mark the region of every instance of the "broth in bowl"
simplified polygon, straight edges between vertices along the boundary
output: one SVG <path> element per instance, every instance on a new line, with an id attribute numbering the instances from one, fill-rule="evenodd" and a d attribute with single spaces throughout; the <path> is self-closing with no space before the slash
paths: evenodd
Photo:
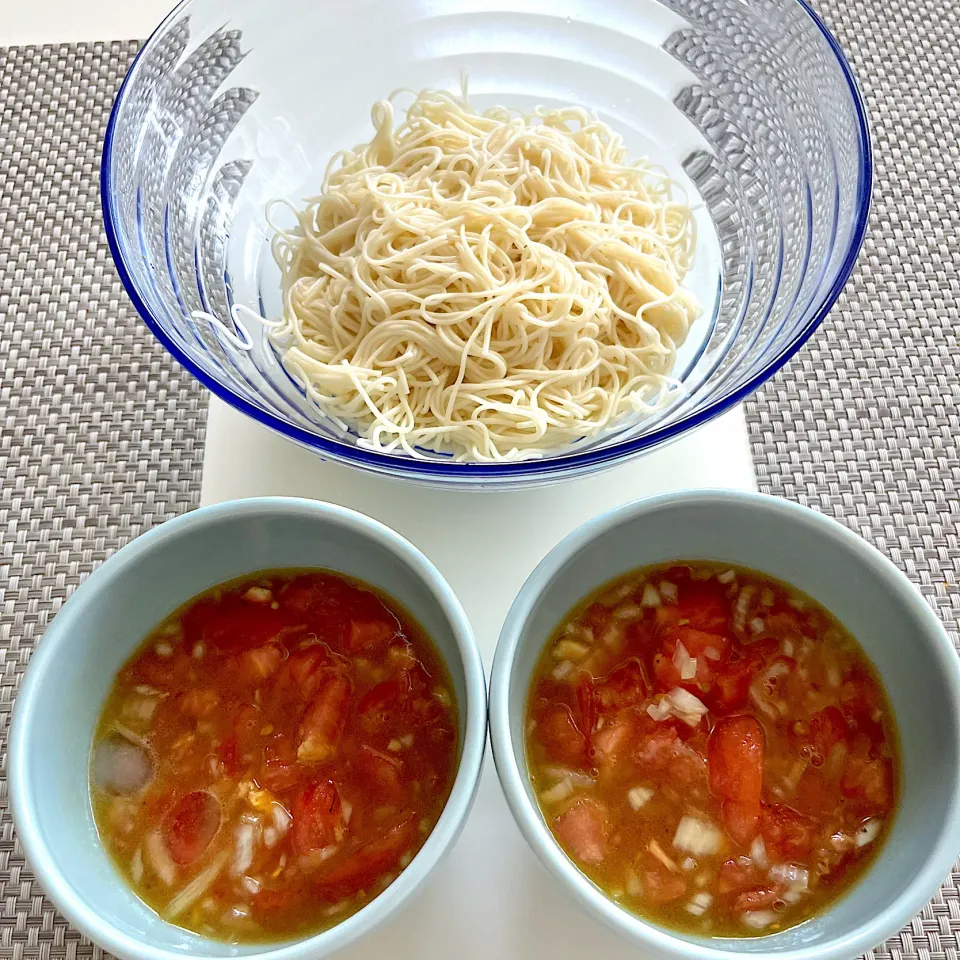
<path id="1" fill-rule="evenodd" d="M 451 681 L 430 639 L 396 602 L 365 584 L 325 571 L 275 571 L 248 576 L 195 598 L 160 624 L 118 674 L 103 710 L 94 741 L 90 792 L 101 839 L 134 892 L 164 919 L 213 938 L 233 942 L 278 941 L 322 930 L 353 914 L 389 885 L 411 860 L 437 822 L 451 790 L 458 762 L 458 715 Z"/>
<path id="2" fill-rule="evenodd" d="M 859 645 L 822 606 L 788 585 L 748 570 L 708 563 L 678 562 L 636 571 L 606 586 L 570 613 L 546 645 L 533 675 L 528 701 L 526 751 L 530 774 L 545 822 L 562 848 L 588 877 L 622 906 L 661 925 L 692 934 L 735 937 L 771 934 L 805 921 L 842 895 L 862 876 L 885 839 L 895 806 L 899 765 L 895 722 L 880 681 Z"/>

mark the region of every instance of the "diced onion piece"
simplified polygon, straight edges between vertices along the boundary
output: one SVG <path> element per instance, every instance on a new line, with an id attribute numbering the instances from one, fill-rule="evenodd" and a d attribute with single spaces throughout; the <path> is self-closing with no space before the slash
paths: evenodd
<path id="1" fill-rule="evenodd" d="M 794 644 L 792 640 L 788 639 L 783 639 L 781 646 L 782 653 L 786 656 L 793 657 L 794 651 Z"/>
<path id="2" fill-rule="evenodd" d="M 760 672 L 751 683 L 749 690 L 751 700 L 764 715 L 774 720 L 778 719 L 785 714 L 787 707 L 783 701 L 772 696 L 779 684 L 779 678 L 786 675 L 791 671 L 788 664 L 782 660 L 776 660 Z"/>
<path id="3" fill-rule="evenodd" d="M 764 587 L 761 591 L 760 600 L 761 604 L 766 608 L 770 608 L 774 606 L 775 600 L 774 592 L 768 587 Z"/>
<path id="4" fill-rule="evenodd" d="M 641 606 L 651 608 L 661 606 L 661 599 L 660 594 L 656 587 L 649 583 L 644 586 L 641 601 Z"/>
<path id="5" fill-rule="evenodd" d="M 261 884 L 256 878 L 249 876 L 243 876 L 241 883 L 245 890 L 254 896 L 259 892 Z"/>
<path id="6" fill-rule="evenodd" d="M 403 735 L 400 739 L 401 744 L 406 748 L 412 747 L 414 742 L 414 736 L 411 732 Z"/>
<path id="7" fill-rule="evenodd" d="M 252 863 L 258 832 L 258 828 L 254 823 L 242 822 L 237 827 L 235 833 L 235 845 L 233 861 L 231 872 L 238 876 L 244 874 Z"/>
<path id="8" fill-rule="evenodd" d="M 681 869 L 685 872 L 690 872 L 694 871 L 697 867 L 697 862 L 693 858 L 687 857 L 681 864 Z"/>
<path id="9" fill-rule="evenodd" d="M 760 868 L 766 868 L 768 865 L 768 856 L 762 836 L 758 834 L 752 842 L 749 854 L 751 860 Z"/>
<path id="10" fill-rule="evenodd" d="M 574 791 L 573 782 L 568 778 L 558 782 L 540 794 L 541 801 L 548 804 L 558 803 L 573 795 Z"/>
<path id="11" fill-rule="evenodd" d="M 808 889 L 809 873 L 806 868 L 791 863 L 771 865 L 768 873 L 772 881 L 802 893 Z"/>
<path id="12" fill-rule="evenodd" d="M 733 569 L 729 569 L 722 572 L 717 575 L 717 579 L 720 583 L 727 584 L 731 583 L 735 578 L 736 574 Z"/>
<path id="13" fill-rule="evenodd" d="M 648 851 L 660 862 L 672 872 L 679 873 L 680 869 L 674 860 L 667 854 L 656 840 L 651 840 L 648 844 Z"/>
<path id="14" fill-rule="evenodd" d="M 685 908 L 687 911 L 695 916 L 703 916 L 711 905 L 713 899 L 711 894 L 704 892 L 700 892 L 693 896 Z"/>
<path id="15" fill-rule="evenodd" d="M 269 826 L 264 829 L 263 834 L 263 838 L 264 844 L 267 849 L 272 849 L 279 840 L 278 832 L 275 827 Z"/>
<path id="16" fill-rule="evenodd" d="M 753 634 L 761 634 L 765 629 L 765 621 L 759 617 L 751 619 L 750 625 L 750 629 Z"/>
<path id="17" fill-rule="evenodd" d="M 672 715 L 672 706 L 669 697 L 663 696 L 658 700 L 648 705 L 647 710 L 648 715 L 654 720 L 658 722 L 665 720 Z"/>
<path id="18" fill-rule="evenodd" d="M 739 591 L 734 607 L 733 614 L 733 627 L 736 632 L 743 633 L 746 627 L 746 620 L 749 606 L 756 591 L 755 586 L 748 584 Z"/>
<path id="19" fill-rule="evenodd" d="M 775 911 L 769 910 L 748 911 L 741 915 L 741 919 L 744 924 L 754 929 L 760 930 L 765 928 L 775 921 L 778 915 Z"/>
<path id="20" fill-rule="evenodd" d="M 668 581 L 661 581 L 659 585 L 659 592 L 663 600 L 672 603 L 676 603 L 678 598 L 678 589 L 676 584 Z"/>
<path id="21" fill-rule="evenodd" d="M 352 816 L 353 809 L 353 805 L 349 800 L 341 799 L 341 810 L 344 823 L 349 824 Z"/>
<path id="22" fill-rule="evenodd" d="M 270 589 L 262 587 L 255 586 L 249 588 L 244 595 L 244 599 L 252 602 L 265 603 L 272 601 L 272 593 Z"/>
<path id="23" fill-rule="evenodd" d="M 614 621 L 609 624 L 604 630 L 601 636 L 601 643 L 607 648 L 614 651 L 618 651 L 622 648 L 624 640 L 624 628 L 621 623 Z"/>
<path id="24" fill-rule="evenodd" d="M 146 837 L 144 843 L 144 850 L 147 863 L 156 876 L 167 886 L 172 885 L 176 877 L 176 867 L 168 852 L 160 834 L 159 830 L 153 830 Z"/>
<path id="25" fill-rule="evenodd" d="M 676 848 L 697 856 L 709 856 L 715 854 L 720 850 L 722 843 L 722 832 L 712 824 L 694 817 L 686 815 L 680 820 L 672 843 Z"/>
<path id="26" fill-rule="evenodd" d="M 642 608 L 635 603 L 622 603 L 615 608 L 612 613 L 613 620 L 635 619 L 642 615 Z"/>
<path id="27" fill-rule="evenodd" d="M 555 660 L 569 660 L 578 661 L 583 659 L 590 651 L 590 647 L 585 643 L 578 641 L 564 638 L 557 642 L 553 649 L 552 654 Z"/>
<path id="28" fill-rule="evenodd" d="M 628 868 L 626 874 L 625 890 L 628 895 L 632 897 L 638 897 L 642 896 L 643 890 L 640 881 L 635 872 L 632 868 Z"/>
<path id="29" fill-rule="evenodd" d="M 855 843 L 857 847 L 863 847 L 873 842 L 877 837 L 882 827 L 882 821 L 878 819 L 872 818 L 863 822 L 858 829 L 855 836 Z"/>
<path id="30" fill-rule="evenodd" d="M 835 832 L 829 839 L 830 844 L 837 852 L 844 852 L 852 848 L 855 842 L 849 835 L 841 832 Z"/>
<path id="31" fill-rule="evenodd" d="M 826 677 L 828 685 L 833 688 L 839 687 L 842 682 L 842 677 L 840 669 L 837 663 L 831 658 L 826 667 Z"/>
<path id="32" fill-rule="evenodd" d="M 704 649 L 703 654 L 706 659 L 714 661 L 719 661 L 722 655 L 719 649 L 712 646 L 709 646 Z"/>
<path id="33" fill-rule="evenodd" d="M 695 696 L 683 688 L 676 687 L 668 694 L 673 714 L 690 726 L 696 726 L 708 712 L 707 706 Z"/>
<path id="34" fill-rule="evenodd" d="M 681 679 L 686 680 L 692 679 L 696 676 L 697 668 L 697 661 L 689 655 L 688 650 L 682 642 L 678 642 L 675 649 L 672 660 L 674 665 L 678 671 Z"/>
<path id="35" fill-rule="evenodd" d="M 154 650 L 157 655 L 163 657 L 167 657 L 171 656 L 173 652 L 173 648 L 171 644 L 165 641 L 162 641 L 154 645 Z"/>
<path id="36" fill-rule="evenodd" d="M 98 788 L 109 793 L 122 795 L 133 794 L 142 790 L 153 780 L 155 768 L 153 758 L 147 749 L 140 744 L 118 734 L 111 734 L 98 744 L 94 753 L 93 768 L 93 779 Z"/>
<path id="37" fill-rule="evenodd" d="M 230 856 L 229 850 L 224 850 L 202 871 L 184 887 L 180 891 L 170 902 L 165 912 L 165 916 L 169 919 L 174 919 L 199 900 L 216 881 Z"/>
<path id="38" fill-rule="evenodd" d="M 590 788 L 596 785 L 596 780 L 588 774 L 585 774 L 568 767 L 557 765 L 547 765 L 542 767 L 540 772 L 555 782 L 565 780 L 569 780 L 576 788 Z"/>
<path id="39" fill-rule="evenodd" d="M 274 801 L 271 811 L 274 825 L 280 836 L 284 835 L 288 829 L 292 820 L 291 816 L 284 806 L 278 802 Z M 347 810 L 348 805 L 347 801 L 342 801 L 342 808 L 345 821 L 349 821 Z"/>
<path id="40" fill-rule="evenodd" d="M 399 739 L 393 738 L 387 745 L 387 750 L 394 752 L 400 752 L 402 748 L 402 745 Z"/>
<path id="41" fill-rule="evenodd" d="M 142 881 L 144 870 L 143 858 L 142 853 L 142 848 L 138 847 L 131 861 L 130 868 L 131 877 L 134 883 L 138 884 Z"/>
<path id="42" fill-rule="evenodd" d="M 559 681 L 562 680 L 572 673 L 574 669 L 573 664 L 570 660 L 561 660 L 552 671 L 552 675 L 554 679 Z"/>
<path id="43" fill-rule="evenodd" d="M 647 804 L 654 794 L 654 791 L 650 788 L 642 786 L 636 786 L 627 791 L 627 799 L 629 804 L 634 811 L 638 811 Z"/>

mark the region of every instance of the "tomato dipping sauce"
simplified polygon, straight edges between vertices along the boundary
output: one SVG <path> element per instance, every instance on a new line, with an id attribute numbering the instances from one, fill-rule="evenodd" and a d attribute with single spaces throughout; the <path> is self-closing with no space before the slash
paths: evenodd
<path id="1" fill-rule="evenodd" d="M 324 930 L 357 911 L 393 881 L 417 852 L 441 815 L 455 776 L 459 749 L 458 714 L 451 681 L 428 636 L 396 602 L 366 585 L 326 571 L 271 571 L 224 584 L 192 600 L 157 627 L 119 673 L 106 702 L 94 740 L 91 773 L 93 811 L 101 839 L 132 890 L 164 919 L 209 937 L 232 942 L 278 941 Z"/>
<path id="2" fill-rule="evenodd" d="M 879 679 L 859 646 L 836 619 L 807 595 L 757 572 L 709 563 L 681 561 L 637 571 L 607 586 L 575 608 L 549 640 L 535 670 L 528 699 L 526 753 L 531 778 L 545 821 L 563 849 L 588 877 L 623 907 L 666 927 L 693 934 L 727 937 L 768 935 L 803 922 L 841 896 L 863 875 L 889 831 L 898 791 L 898 744 L 893 716 Z"/>

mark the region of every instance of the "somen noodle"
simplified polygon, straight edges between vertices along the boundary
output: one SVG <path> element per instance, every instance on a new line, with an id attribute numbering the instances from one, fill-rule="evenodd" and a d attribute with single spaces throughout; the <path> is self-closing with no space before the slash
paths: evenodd
<path id="1" fill-rule="evenodd" d="M 523 460 L 595 435 L 628 413 L 649 414 L 667 403 L 676 354 L 699 310 L 695 297 L 680 285 L 693 256 L 695 238 L 690 209 L 674 198 L 674 186 L 664 171 L 643 162 L 631 163 L 617 133 L 582 108 L 539 109 L 525 116 L 498 106 L 478 114 L 464 97 L 423 90 L 395 129 L 392 101 L 377 101 L 371 113 L 376 133 L 370 142 L 336 155 L 328 168 L 321 193 L 296 211 L 296 228 L 277 231 L 272 248 L 282 273 L 283 316 L 271 330 L 287 368 L 323 413 L 358 429 L 365 447 L 422 456 L 426 449 L 473 461 Z"/>

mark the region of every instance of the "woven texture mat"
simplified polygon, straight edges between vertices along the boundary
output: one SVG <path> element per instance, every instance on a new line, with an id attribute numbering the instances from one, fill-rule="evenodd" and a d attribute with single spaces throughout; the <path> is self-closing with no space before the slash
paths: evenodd
<path id="1" fill-rule="evenodd" d="M 201 388 L 169 359 L 140 323 L 117 281 L 103 234 L 97 193 L 101 141 L 111 102 L 137 45 L 130 42 L 0 50 L 0 405 L 3 413 L 0 474 L 0 757 L 20 676 L 38 637 L 74 587 L 101 560 L 147 528 L 198 504 L 206 402 Z M 960 229 L 960 115 L 958 111 L 960 25 L 957 5 L 916 0 L 894 9 L 878 0 L 831 0 L 821 8 L 852 59 L 868 100 L 876 147 L 876 185 L 872 227 L 859 268 L 816 339 L 747 408 L 761 489 L 801 501 L 841 519 L 888 553 L 921 587 L 957 640 L 960 494 L 958 343 L 960 273 L 954 252 Z M 8 811 L 5 780 L 0 772 L 0 958 L 99 958 L 103 953 L 70 928 L 44 896 L 23 860 Z M 873 953 L 877 958 L 960 959 L 960 873 L 955 872 L 932 904 L 900 934 Z"/>

